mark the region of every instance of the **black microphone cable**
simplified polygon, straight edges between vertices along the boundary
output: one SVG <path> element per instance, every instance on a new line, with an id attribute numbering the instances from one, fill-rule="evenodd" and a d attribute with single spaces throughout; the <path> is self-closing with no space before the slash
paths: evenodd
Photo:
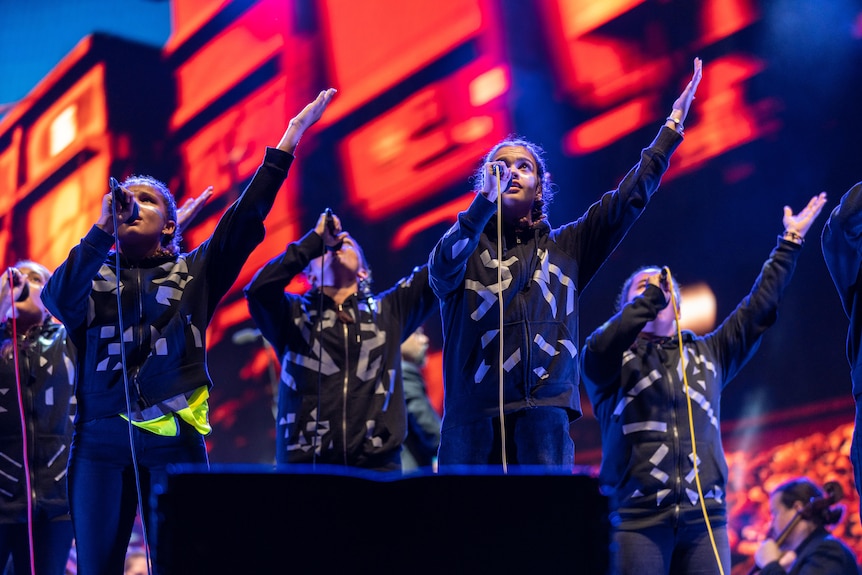
<path id="1" fill-rule="evenodd" d="M 320 414 L 322 407 L 322 359 L 324 351 L 323 340 L 323 328 L 324 272 L 324 266 L 327 251 L 336 251 L 340 248 L 340 244 L 330 247 L 324 241 L 321 256 L 319 286 L 318 311 L 318 349 L 317 390 L 317 408 L 315 412 L 315 423 L 314 427 L 312 468 L 314 471 L 317 461 L 318 445 L 322 455 L 323 441 L 319 436 Z M 331 208 L 327 207 L 325 211 L 325 228 L 332 236 L 336 236 L 336 230 Z"/>
<path id="2" fill-rule="evenodd" d="M 143 509 L 143 501 L 141 484 L 134 437 L 134 429 L 127 364 L 126 352 L 123 339 L 125 330 L 121 292 L 121 267 L 120 250 L 121 244 L 118 231 L 119 223 L 117 204 L 122 202 L 120 192 L 123 188 L 112 176 L 109 180 L 112 193 L 112 217 L 115 245 L 115 259 L 116 293 L 118 316 L 119 344 L 123 377 L 130 446 L 138 501 L 138 513 L 141 520 L 142 528 L 143 546 L 147 561 L 147 573 L 151 575 L 151 563 L 150 552 L 147 534 L 147 521 Z M 125 223 L 132 221 L 137 218 L 137 211 L 133 205 L 132 215 Z"/>
<path id="3" fill-rule="evenodd" d="M 19 414 L 19 421 L 21 426 L 22 440 L 22 464 L 25 481 L 27 505 L 27 532 L 31 575 L 36 575 L 34 545 L 34 531 L 33 522 L 34 518 L 33 499 L 33 493 L 31 481 L 31 467 L 29 455 L 29 447 L 27 435 L 27 423 L 24 410 L 23 397 L 23 388 L 20 370 L 20 358 L 18 345 L 17 314 L 14 308 L 14 303 L 26 300 L 29 295 L 29 283 L 25 277 L 21 295 L 17 298 L 14 297 L 13 288 L 15 287 L 12 267 L 7 269 L 7 279 L 9 287 L 10 306 L 12 311 L 10 320 L 11 324 L 12 349 Z"/>

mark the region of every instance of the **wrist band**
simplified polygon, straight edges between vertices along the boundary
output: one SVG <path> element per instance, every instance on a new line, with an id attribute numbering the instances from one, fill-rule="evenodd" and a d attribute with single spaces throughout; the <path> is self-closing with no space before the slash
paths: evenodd
<path id="1" fill-rule="evenodd" d="M 683 124 L 681 120 L 673 117 L 671 116 L 666 117 L 666 122 L 670 122 L 674 123 L 676 128 L 679 133 L 683 133 L 684 132 L 684 128 Z"/>
<path id="2" fill-rule="evenodd" d="M 785 241 L 789 241 L 796 244 L 800 245 L 804 244 L 804 237 L 795 232 L 787 230 L 781 236 Z"/>

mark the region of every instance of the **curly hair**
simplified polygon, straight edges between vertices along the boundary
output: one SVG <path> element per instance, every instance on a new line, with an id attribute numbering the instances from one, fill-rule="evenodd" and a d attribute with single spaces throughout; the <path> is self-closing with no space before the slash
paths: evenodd
<path id="1" fill-rule="evenodd" d="M 531 210 L 531 218 L 534 223 L 543 220 L 547 220 L 548 214 L 548 206 L 552 202 L 555 192 L 553 183 L 544 158 L 545 152 L 543 148 L 537 144 L 518 136 L 511 135 L 496 144 L 484 157 L 481 165 L 474 174 L 473 178 L 476 191 L 481 190 L 484 174 L 484 164 L 492 161 L 499 150 L 504 147 L 522 147 L 529 151 L 537 167 L 538 183 L 536 197 Z"/>
<path id="2" fill-rule="evenodd" d="M 122 182 L 122 187 L 129 187 L 137 185 L 142 186 L 146 186 L 158 192 L 163 198 L 167 211 L 167 218 L 177 223 L 172 233 L 168 234 L 163 234 L 161 240 L 161 247 L 167 252 L 172 255 L 178 255 L 180 252 L 180 243 L 182 238 L 178 223 L 177 206 L 175 198 L 165 183 L 151 176 L 145 175 L 131 175 Z"/>

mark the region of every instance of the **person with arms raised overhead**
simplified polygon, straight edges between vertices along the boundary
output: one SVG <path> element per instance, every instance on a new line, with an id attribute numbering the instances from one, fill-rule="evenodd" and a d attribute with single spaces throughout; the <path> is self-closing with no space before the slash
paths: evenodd
<path id="1" fill-rule="evenodd" d="M 324 90 L 291 120 L 276 148 L 267 148 L 264 159 L 247 188 L 220 219 L 210 237 L 188 253 L 180 253 L 176 202 L 165 184 L 149 176 L 131 176 L 102 198 L 102 212 L 96 223 L 53 274 L 42 294 L 46 306 L 66 327 L 75 346 L 77 414 L 68 468 L 69 501 L 76 544 L 79 575 L 121 573 L 138 505 L 141 509 L 145 537 L 150 533 L 151 486 L 164 479 L 169 464 L 208 464 L 204 436 L 210 433 L 208 396 L 212 383 L 206 367 L 206 331 L 217 306 L 236 279 L 251 252 L 265 237 L 264 221 L 293 161 L 293 153 L 303 133 L 320 118 L 336 91 Z M 159 557 L 156 551 L 154 569 L 159 571 Z"/>
<path id="2" fill-rule="evenodd" d="M 73 539 L 72 523 L 69 515 L 66 482 L 66 467 L 73 430 L 72 420 L 76 412 L 73 394 L 75 376 L 74 363 L 75 353 L 64 326 L 52 318 L 41 299 L 42 290 L 52 273 L 38 262 L 23 259 L 8 269 L 0 285 L 0 317 L 5 318 L 0 328 L 0 386 L 7 391 L 0 395 L 0 528 L 0 565 L 5 565 L 10 557 L 15 573 L 34 572 L 38 575 L 64 575 Z M 187 200 L 178 212 L 180 226 L 189 221 L 199 212 L 211 193 L 209 188 L 201 196 Z"/>
<path id="3" fill-rule="evenodd" d="M 423 323 L 438 304 L 428 284 L 427 266 L 422 266 L 385 291 L 375 295 L 371 291 L 371 269 L 358 242 L 341 227 L 341 219 L 328 210 L 320 215 L 314 228 L 262 267 L 244 289 L 251 316 L 281 359 L 282 368 L 277 411 L 276 458 L 277 464 L 333 465 L 383 471 L 401 470 L 400 451 L 406 432 L 406 409 L 401 374 L 401 342 Z M 304 271 L 312 286 L 305 294 L 295 294 L 284 291 L 292 279 Z"/>
<path id="4" fill-rule="evenodd" d="M 552 229 L 547 215 L 553 192 L 550 176 L 539 145 L 519 138 L 505 139 L 490 150 L 476 177 L 476 195 L 468 209 L 459 214 L 455 225 L 447 231 L 429 256 L 431 284 L 441 303 L 443 334 L 444 410 L 438 461 L 441 473 L 446 466 L 500 464 L 505 471 L 509 462 L 570 472 L 574 463 L 574 445 L 568 430 L 571 421 L 581 416 L 578 387 L 577 352 L 579 295 L 641 214 L 668 167 L 670 157 L 683 138 L 683 125 L 702 75 L 702 62 L 695 58 L 693 75 L 651 145 L 642 151 L 640 162 L 624 177 L 617 189 L 604 194 L 580 219 Z"/>
<path id="5" fill-rule="evenodd" d="M 776 322 L 780 302 L 792 276 L 806 234 L 826 202 L 825 193 L 813 197 L 798 215 L 784 206 L 783 230 L 749 293 L 717 329 L 702 337 L 678 327 L 679 289 L 666 267 L 648 266 L 636 270 L 625 282 L 618 298 L 618 312 L 587 338 L 580 357 L 582 378 L 602 434 L 602 460 L 599 476 L 602 492 L 608 495 L 615 548 L 614 575 L 682 575 L 730 573 L 730 549 L 727 531 L 726 495 L 728 468 L 721 442 L 720 403 L 722 390 L 754 355 L 766 330 Z"/>

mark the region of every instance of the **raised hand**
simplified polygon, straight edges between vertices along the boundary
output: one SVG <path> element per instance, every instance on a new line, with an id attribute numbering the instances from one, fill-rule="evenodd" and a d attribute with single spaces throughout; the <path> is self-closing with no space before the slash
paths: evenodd
<path id="1" fill-rule="evenodd" d="M 480 193 L 486 197 L 490 202 L 496 202 L 498 196 L 498 192 L 505 192 L 511 183 L 512 175 L 511 171 L 505 163 L 501 161 L 489 162 L 484 165 L 482 171 L 483 178 Z"/>
<path id="2" fill-rule="evenodd" d="M 302 109 L 290 122 L 278 146 L 281 150 L 292 153 L 295 149 L 301 137 L 308 128 L 319 120 L 329 103 L 337 92 L 333 87 L 320 92 L 316 98 Z"/>
<path id="3" fill-rule="evenodd" d="M 703 69 L 702 60 L 696 57 L 694 60 L 694 71 L 691 79 L 673 105 L 673 109 L 670 116 L 674 122 L 681 126 L 685 120 L 699 84 L 702 78 Z"/>
<path id="4" fill-rule="evenodd" d="M 821 211 L 827 200 L 826 192 L 823 192 L 818 195 L 812 197 L 805 208 L 797 214 L 794 214 L 789 206 L 784 206 L 784 211 L 783 222 L 785 229 L 785 233 L 792 235 L 797 235 L 800 239 L 803 238 Z"/>
<path id="5" fill-rule="evenodd" d="M 192 198 L 187 198 L 183 204 L 177 208 L 177 226 L 180 231 L 184 230 L 189 223 L 198 215 L 205 204 L 213 194 L 213 186 L 208 186 L 198 197 Z"/>

